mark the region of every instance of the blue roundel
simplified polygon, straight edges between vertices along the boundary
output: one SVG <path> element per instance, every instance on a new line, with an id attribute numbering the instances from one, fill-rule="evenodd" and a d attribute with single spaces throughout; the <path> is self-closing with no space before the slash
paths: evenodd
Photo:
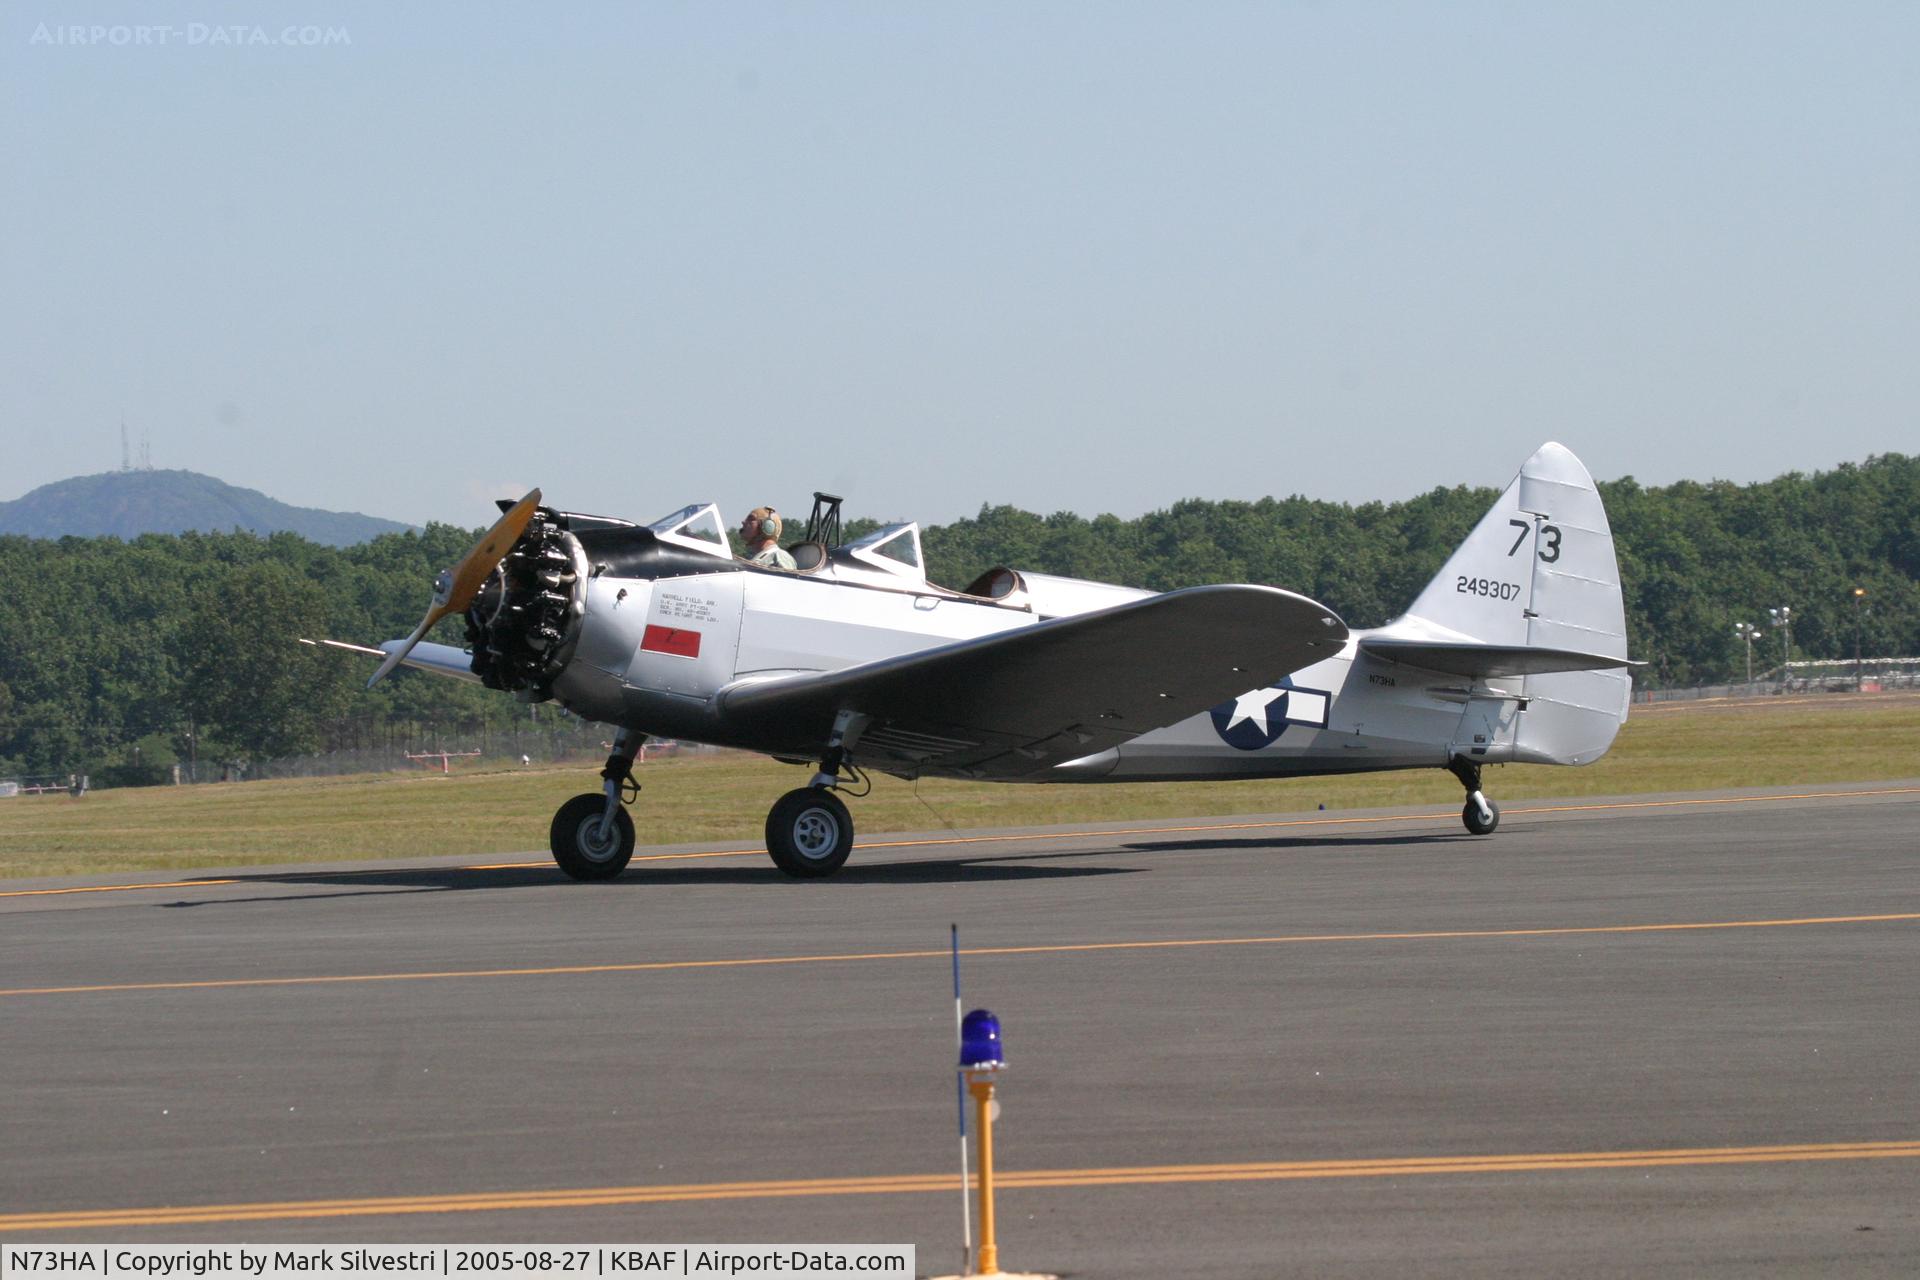
<path id="1" fill-rule="evenodd" d="M 1250 692 L 1211 708 L 1210 715 L 1216 732 L 1223 741 L 1236 749 L 1251 751 L 1271 746 L 1281 735 L 1288 725 L 1288 705 L 1292 686 L 1290 678 L 1283 678 L 1279 684 Z"/>

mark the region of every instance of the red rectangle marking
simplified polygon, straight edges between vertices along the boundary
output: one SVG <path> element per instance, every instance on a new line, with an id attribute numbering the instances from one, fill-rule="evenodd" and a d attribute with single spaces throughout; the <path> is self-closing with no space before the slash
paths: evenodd
<path id="1" fill-rule="evenodd" d="M 700 645 L 700 632 L 654 625 L 648 625 L 645 630 L 640 648 L 643 650 L 690 658 L 698 658 Z"/>

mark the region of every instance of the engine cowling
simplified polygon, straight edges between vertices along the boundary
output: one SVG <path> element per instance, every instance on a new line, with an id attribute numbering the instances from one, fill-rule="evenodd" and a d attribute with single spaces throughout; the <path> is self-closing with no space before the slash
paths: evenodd
<path id="1" fill-rule="evenodd" d="M 564 668 L 577 642 L 585 607 L 586 559 L 577 539 L 563 526 L 557 513 L 541 507 L 476 595 L 465 616 L 473 670 L 487 687 L 508 691 L 524 701 L 535 702 L 551 697 L 553 681 Z"/>

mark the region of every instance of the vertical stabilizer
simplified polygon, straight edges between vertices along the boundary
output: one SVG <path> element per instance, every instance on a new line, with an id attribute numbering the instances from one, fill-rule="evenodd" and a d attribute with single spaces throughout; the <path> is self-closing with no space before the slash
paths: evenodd
<path id="1" fill-rule="evenodd" d="M 1534 555 L 1539 522 L 1519 502 L 1527 470 L 1523 468 L 1411 606 L 1403 622 L 1418 620 L 1489 645 L 1522 646 L 1528 641 L 1528 615 L 1532 607 Z M 1548 444 L 1526 464 L 1532 466 L 1550 450 L 1566 451 Z"/>
<path id="2" fill-rule="evenodd" d="M 1568 448 L 1549 442 L 1530 457 L 1466 540 L 1403 616 L 1360 643 L 1381 655 L 1450 672 L 1497 678 L 1516 691 L 1524 710 L 1515 718 L 1513 760 L 1586 764 L 1605 752 L 1625 718 L 1630 694 L 1623 602 L 1611 531 L 1599 493 L 1588 471 Z"/>
<path id="3" fill-rule="evenodd" d="M 1599 493 L 1582 463 L 1563 446 L 1549 442 L 1530 457 L 1475 528 L 1391 631 L 1440 630 L 1490 646 L 1547 648 L 1615 658 L 1626 664 L 1624 612 L 1611 532 Z"/>

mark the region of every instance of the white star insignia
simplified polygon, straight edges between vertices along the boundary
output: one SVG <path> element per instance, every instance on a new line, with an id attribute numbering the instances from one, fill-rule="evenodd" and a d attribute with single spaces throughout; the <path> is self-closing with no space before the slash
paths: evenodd
<path id="1" fill-rule="evenodd" d="M 1229 732 L 1242 722 L 1256 723 L 1262 735 L 1270 735 L 1272 730 L 1268 715 L 1271 704 L 1285 696 L 1287 690 L 1274 688 L 1264 688 L 1246 693 L 1236 698 L 1234 712 L 1224 729 Z"/>

